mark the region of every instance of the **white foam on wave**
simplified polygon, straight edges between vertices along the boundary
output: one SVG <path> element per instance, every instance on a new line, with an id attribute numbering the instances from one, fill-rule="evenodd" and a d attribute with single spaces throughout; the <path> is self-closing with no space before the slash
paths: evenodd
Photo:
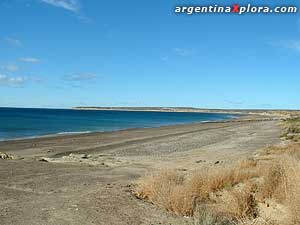
<path id="1" fill-rule="evenodd" d="M 29 136 L 13 138 L 0 138 L 0 143 L 1 141 L 5 141 L 22 140 L 32 139 L 41 138 L 53 137 L 69 135 L 80 134 L 85 134 L 97 132 L 105 132 L 103 131 L 80 131 L 78 132 L 61 132 L 50 134 L 41 135 Z"/>
<path id="2" fill-rule="evenodd" d="M 93 131 L 77 131 L 79 132 L 60 132 L 56 134 L 59 135 L 66 135 L 71 134 L 69 135 L 74 134 L 81 134 L 92 133 Z M 104 132 L 102 131 L 95 131 L 93 132 Z"/>

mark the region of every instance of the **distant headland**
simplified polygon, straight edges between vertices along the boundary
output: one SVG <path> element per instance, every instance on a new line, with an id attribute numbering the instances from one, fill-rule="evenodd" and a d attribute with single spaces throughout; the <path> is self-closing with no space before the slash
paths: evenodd
<path id="1" fill-rule="evenodd" d="M 241 114 L 250 114 L 263 115 L 282 116 L 294 114 L 298 114 L 300 110 L 272 109 L 269 110 L 265 109 L 211 109 L 207 108 L 185 107 L 107 107 L 87 106 L 76 106 L 78 107 L 74 107 L 71 109 L 78 110 L 102 110 L 123 111 L 142 111 L 163 112 L 191 112 L 212 113 L 220 113 Z"/>
<path id="2" fill-rule="evenodd" d="M 161 112 L 193 112 L 212 113 L 248 113 L 246 112 L 250 110 L 242 110 L 222 109 L 207 109 L 203 108 L 185 107 L 101 107 L 89 106 L 85 107 L 79 106 L 78 107 L 74 107 L 71 109 L 78 110 L 103 110 L 122 111 L 142 111 Z"/>

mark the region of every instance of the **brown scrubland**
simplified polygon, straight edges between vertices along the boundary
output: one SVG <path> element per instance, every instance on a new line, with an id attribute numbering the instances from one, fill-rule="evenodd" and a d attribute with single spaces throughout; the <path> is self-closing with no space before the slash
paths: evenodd
<path id="1" fill-rule="evenodd" d="M 152 203 L 176 215 L 194 218 L 195 224 L 202 225 L 291 225 L 300 224 L 300 144 L 298 143 L 300 131 L 300 117 L 286 119 L 283 123 L 283 128 L 282 143 L 277 146 L 272 146 L 259 150 L 250 158 L 242 159 L 238 162 L 227 165 L 215 165 L 212 167 L 202 168 L 197 171 L 185 172 L 168 169 L 160 171 L 155 174 L 147 175 L 138 180 L 134 189 L 134 194 L 139 198 Z"/>

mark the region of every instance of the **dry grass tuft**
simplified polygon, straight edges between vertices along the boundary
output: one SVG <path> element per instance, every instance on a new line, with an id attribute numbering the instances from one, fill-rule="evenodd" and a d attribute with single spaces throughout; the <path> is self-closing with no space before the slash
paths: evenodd
<path id="1" fill-rule="evenodd" d="M 231 188 L 240 183 L 256 176 L 257 176 L 257 171 L 248 169 L 254 166 L 253 162 L 249 163 L 244 161 L 245 162 L 239 163 L 235 166 L 231 166 L 222 168 L 207 169 L 200 172 L 196 172 L 188 178 L 184 177 L 177 172 L 168 170 L 160 173 L 156 175 L 152 175 L 144 177 L 138 181 L 134 194 L 139 198 L 147 200 L 150 202 L 160 206 L 178 215 L 193 216 L 195 208 L 197 202 L 206 202 L 210 201 L 210 195 L 225 188 Z"/>
<path id="2" fill-rule="evenodd" d="M 254 193 L 256 189 L 256 185 L 255 185 L 251 183 L 242 188 L 238 189 L 235 189 L 223 192 L 220 201 L 217 205 L 218 211 L 219 209 L 219 214 L 223 215 L 224 217 L 229 218 L 233 221 L 234 221 L 245 218 L 256 218 L 258 214 L 257 204 L 255 200 Z"/>
<path id="3" fill-rule="evenodd" d="M 199 201 L 205 201 L 209 200 L 210 194 L 221 190 L 225 188 L 231 188 L 236 185 L 244 181 L 257 176 L 257 172 L 256 171 L 241 167 L 240 163 L 236 166 L 231 166 L 222 168 L 218 168 L 208 169 L 205 171 L 200 172 L 196 172 L 186 184 L 186 188 L 196 196 Z M 243 162 L 242 166 L 246 165 Z"/>
<path id="4" fill-rule="evenodd" d="M 288 140 L 291 140 L 295 142 L 299 142 L 300 138 L 300 117 L 291 117 L 293 118 L 286 119 L 284 123 L 284 130 L 285 130 L 283 134 L 282 133 L 282 137 Z"/>
<path id="5" fill-rule="evenodd" d="M 178 172 L 170 170 L 163 171 L 158 174 L 148 176 L 141 178 L 136 186 L 135 195 L 140 198 L 144 199 L 168 210 L 178 215 L 189 216 L 193 216 L 195 224 L 208 225 L 291 225 L 300 224 L 300 144 L 293 143 L 293 144 L 277 147 L 270 147 L 266 149 L 264 153 L 271 156 L 268 161 L 249 158 L 232 165 L 204 169 L 184 176 Z M 277 215 L 275 208 L 269 207 L 269 202 L 279 205 L 279 209 L 285 209 L 281 212 L 286 212 L 284 216 Z"/>
<path id="6" fill-rule="evenodd" d="M 281 189 L 284 177 L 284 172 L 283 168 L 279 163 L 275 163 L 268 167 L 265 167 L 266 174 L 264 177 L 264 181 L 261 186 L 260 184 L 259 191 L 259 197 L 262 199 L 266 199 L 271 198 L 276 194 L 277 196 L 281 193 L 282 189 Z"/>
<path id="7" fill-rule="evenodd" d="M 150 175 L 146 176 L 139 180 L 136 191 L 135 192 L 136 196 L 140 198 L 152 201 L 153 200 L 157 200 L 157 199 L 162 191 L 165 194 L 171 192 L 171 188 L 178 185 L 182 185 L 184 178 L 174 171 L 172 170 L 164 170 L 159 173 L 160 174 Z"/>
<path id="8" fill-rule="evenodd" d="M 248 159 L 241 160 L 239 163 L 239 168 L 242 169 L 249 169 L 254 168 L 256 167 L 258 163 L 257 160 L 256 160 L 253 158 L 246 158 Z"/>
<path id="9" fill-rule="evenodd" d="M 300 144 L 298 143 L 292 143 L 287 145 L 281 146 L 272 146 L 265 149 L 264 149 L 262 153 L 268 155 L 272 155 L 276 157 L 278 155 L 289 155 L 294 157 L 300 160 Z"/>
<path id="10" fill-rule="evenodd" d="M 202 205 L 201 207 L 197 207 L 197 208 L 194 214 L 194 225 L 236 225 L 236 223 L 229 218 L 227 218 L 220 214 L 212 207 L 208 205 Z"/>
<path id="11" fill-rule="evenodd" d="M 179 215 L 192 216 L 194 208 L 194 203 L 195 199 L 191 192 L 187 192 L 184 188 L 184 177 L 175 171 L 171 170 L 165 170 L 160 173 L 156 175 L 150 175 L 140 179 L 136 187 L 134 194 L 139 198 L 144 199 Z"/>
<path id="12" fill-rule="evenodd" d="M 284 173 L 284 177 L 282 185 L 282 196 L 280 197 L 284 197 L 284 203 L 288 206 L 290 213 L 290 224 L 300 224 L 300 162 L 297 160 L 291 157 L 286 157 L 283 161 Z"/>

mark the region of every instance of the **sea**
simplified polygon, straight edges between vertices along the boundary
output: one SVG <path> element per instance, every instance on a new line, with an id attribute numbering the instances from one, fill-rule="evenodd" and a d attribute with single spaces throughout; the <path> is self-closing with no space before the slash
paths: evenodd
<path id="1" fill-rule="evenodd" d="M 160 112 L 138 111 L 113 111 L 109 110 L 105 111 L 87 110 L 57 109 L 22 108 L 21 108 L 0 108 L 0 141 L 11 139 L 28 138 L 51 135 L 62 135 L 79 133 L 102 132 L 122 130 L 136 128 L 145 128 L 194 123 L 227 120 L 236 117 L 236 115 L 215 113 L 176 112 Z"/>

